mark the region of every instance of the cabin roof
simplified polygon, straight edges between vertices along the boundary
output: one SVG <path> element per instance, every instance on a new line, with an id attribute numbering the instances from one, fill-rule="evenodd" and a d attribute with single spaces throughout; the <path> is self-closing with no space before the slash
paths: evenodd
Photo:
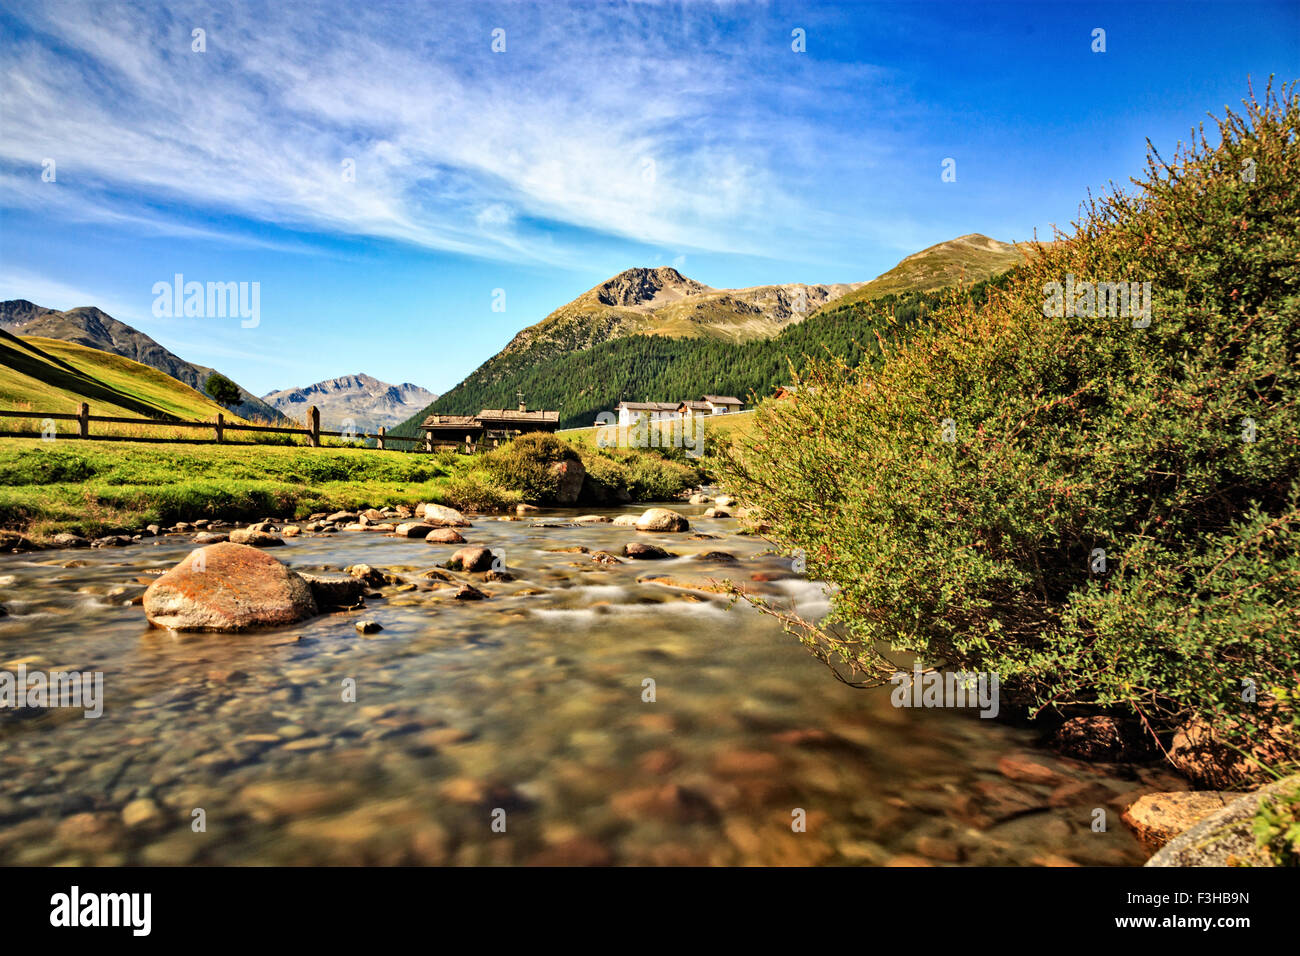
<path id="1" fill-rule="evenodd" d="M 420 426 L 426 428 L 449 427 L 465 427 L 478 428 L 480 424 L 476 417 L 463 415 L 444 415 L 436 414 L 427 416 Z"/>
<path id="2" fill-rule="evenodd" d="M 495 423 L 520 422 L 534 424 L 559 423 L 559 412 L 542 410 L 532 411 L 520 411 L 516 409 L 482 409 L 475 418 L 482 424 Z"/>
<path id="3" fill-rule="evenodd" d="M 713 404 L 732 404 L 739 405 L 743 404 L 739 399 L 731 396 L 706 395 L 702 397 L 704 401 Z"/>

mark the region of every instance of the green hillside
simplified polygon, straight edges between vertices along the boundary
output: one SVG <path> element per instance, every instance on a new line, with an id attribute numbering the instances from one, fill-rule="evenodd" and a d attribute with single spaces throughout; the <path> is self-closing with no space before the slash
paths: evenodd
<path id="1" fill-rule="evenodd" d="M 598 412 L 611 410 L 621 401 L 674 401 L 709 394 L 732 394 L 744 400 L 752 393 L 761 398 L 791 380 L 790 363 L 800 368 L 805 356 L 838 356 L 852 366 L 878 358 L 877 333 L 888 339 L 913 326 L 955 292 L 910 292 L 884 296 L 868 302 L 836 303 L 771 338 L 735 343 L 715 340 L 677 339 L 659 335 L 634 335 L 550 358 L 544 363 L 490 361 L 424 411 L 393 430 L 395 434 L 412 435 L 426 413 L 472 414 L 484 407 L 513 407 L 521 390 L 530 407 L 560 410 L 562 429 L 592 425 Z M 974 285 L 962 295 L 984 298 L 989 289 L 1006 280 L 999 278 Z"/>
<path id="2" fill-rule="evenodd" d="M 149 336 L 92 306 L 79 307 L 60 312 L 23 299 L 0 301 L 0 330 L 25 339 L 37 338 L 58 340 L 129 359 L 157 370 L 204 394 L 208 379 L 215 373 L 214 369 L 190 363 L 171 352 Z M 246 419 L 269 423 L 291 424 L 282 414 L 241 387 L 239 403 L 228 406 L 233 413 Z"/>
<path id="3" fill-rule="evenodd" d="M 1032 247 L 1026 244 L 1009 244 L 978 234 L 971 234 L 935 245 L 905 258 L 890 270 L 823 308 L 833 308 L 855 302 L 871 300 L 887 294 L 897 294 L 909 291 L 932 291 L 957 285 L 961 282 L 973 283 L 1005 271 L 1023 262 Z"/>
<path id="4" fill-rule="evenodd" d="M 21 338 L 0 330 L 0 409 L 45 413 L 75 413 L 81 401 L 89 404 L 92 414 L 172 420 L 212 420 L 220 411 L 232 422 L 243 421 L 203 395 L 163 372 L 121 356 L 65 341 L 38 337 Z M 28 427 L 39 427 L 39 422 L 26 419 L 6 419 L 2 428 L 21 431 L 25 422 Z"/>

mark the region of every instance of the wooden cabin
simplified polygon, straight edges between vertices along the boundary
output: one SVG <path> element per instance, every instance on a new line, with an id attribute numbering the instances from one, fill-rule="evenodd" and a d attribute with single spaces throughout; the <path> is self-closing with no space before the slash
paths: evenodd
<path id="1" fill-rule="evenodd" d="M 526 433 L 537 432 L 556 432 L 559 421 L 559 411 L 528 410 L 522 401 L 516 409 L 483 409 L 476 415 L 430 415 L 420 424 L 425 436 L 425 451 L 456 450 L 472 453 L 498 446 L 502 442 Z"/>

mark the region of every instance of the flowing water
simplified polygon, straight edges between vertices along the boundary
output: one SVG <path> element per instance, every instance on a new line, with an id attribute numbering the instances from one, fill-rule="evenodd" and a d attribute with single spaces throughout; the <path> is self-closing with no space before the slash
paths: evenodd
<path id="1" fill-rule="evenodd" d="M 570 526 L 574 512 L 547 511 L 525 520 L 475 519 L 467 541 L 503 550 L 512 581 L 462 575 L 491 596 L 483 601 L 453 601 L 453 588 L 422 575 L 456 548 L 359 531 L 291 538 L 275 557 L 300 570 L 363 563 L 399 574 L 415 588 L 388 587 L 363 610 L 328 614 L 293 627 L 246 634 L 174 634 L 150 628 L 136 598 L 155 570 L 171 567 L 194 548 L 189 535 L 170 535 L 118 549 L 53 551 L 0 557 L 0 669 L 103 671 L 105 705 L 98 720 L 68 708 L 0 710 L 0 864 L 443 864 L 580 863 L 657 864 L 1137 864 L 1146 857 L 1116 816 L 1122 794 L 1170 787 L 1159 770 L 1085 766 L 1036 748 L 1035 734 L 963 711 L 894 708 L 887 689 L 860 692 L 839 683 L 771 619 L 715 593 L 637 580 L 659 574 L 689 584 L 723 576 L 793 602 L 806 617 L 826 607 L 826 595 L 729 519 L 702 519 L 702 507 L 673 505 L 713 539 L 645 533 L 607 524 Z M 678 557 L 606 566 L 571 548 L 620 550 L 630 539 L 660 544 Z M 706 551 L 728 551 L 739 563 L 698 559 Z M 357 620 L 377 620 L 383 631 L 360 635 Z M 1106 831 L 1093 830 L 1096 808 L 1105 810 Z"/>

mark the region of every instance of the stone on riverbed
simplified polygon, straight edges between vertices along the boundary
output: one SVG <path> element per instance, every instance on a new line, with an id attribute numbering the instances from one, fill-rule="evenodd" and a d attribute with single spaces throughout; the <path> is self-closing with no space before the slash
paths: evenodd
<path id="1" fill-rule="evenodd" d="M 380 587 L 388 581 L 382 571 L 365 564 L 356 564 L 345 569 L 345 573 L 371 587 Z"/>
<path id="2" fill-rule="evenodd" d="M 727 582 L 701 576 L 687 575 L 657 575 L 647 575 L 637 578 L 637 583 L 644 584 L 654 584 L 667 587 L 724 594 L 729 591 Z"/>
<path id="3" fill-rule="evenodd" d="M 607 516 L 595 514 L 590 514 L 577 517 L 572 520 L 576 524 L 585 524 L 610 523 L 611 519 Z"/>
<path id="4" fill-rule="evenodd" d="M 246 545 L 257 547 L 268 547 L 285 545 L 283 539 L 276 535 L 252 528 L 232 530 L 229 535 L 229 542 L 233 544 Z"/>
<path id="5" fill-rule="evenodd" d="M 470 523 L 461 512 L 449 507 L 428 503 L 417 506 L 416 513 L 417 517 L 423 518 L 424 522 L 437 527 L 471 527 Z"/>
<path id="6" fill-rule="evenodd" d="M 638 542 L 631 542 L 624 546 L 623 555 L 631 559 L 652 560 L 666 559 L 674 556 L 665 550 L 655 545 Z"/>
<path id="7" fill-rule="evenodd" d="M 722 563 L 734 564 L 738 562 L 737 558 L 728 552 L 720 551 L 708 551 L 695 554 L 695 560 Z"/>
<path id="8" fill-rule="evenodd" d="M 349 574 L 299 572 L 301 577 L 308 583 L 318 606 L 349 607 L 357 605 L 361 600 L 367 583 Z"/>
<path id="9" fill-rule="evenodd" d="M 423 537 L 426 542 L 432 544 L 458 544 L 465 543 L 465 538 L 453 528 L 436 528 L 431 530 Z"/>
<path id="10" fill-rule="evenodd" d="M 145 592 L 143 603 L 148 620 L 156 626 L 177 630 L 234 631 L 290 624 L 318 614 L 318 609 L 310 587 L 302 577 L 274 558 L 252 547 L 235 543 L 218 543 L 194 551 L 176 566 L 154 581 Z"/>
<path id="11" fill-rule="evenodd" d="M 54 545 L 59 547 L 78 548 L 82 548 L 89 547 L 90 543 L 87 539 L 78 535 L 66 532 L 55 535 L 53 539 Z"/>
<path id="12" fill-rule="evenodd" d="M 451 569 L 472 572 L 490 571 L 494 566 L 495 557 L 489 549 L 481 547 L 468 547 L 461 549 L 454 553 L 447 566 Z"/>
<path id="13" fill-rule="evenodd" d="M 205 545 L 219 543 L 229 540 L 230 535 L 223 533 L 206 531 L 195 535 L 192 542 L 201 545 Z"/>
<path id="14" fill-rule="evenodd" d="M 689 522 L 683 515 L 670 509 L 662 508 L 651 508 L 644 512 L 635 522 L 635 527 L 641 531 L 668 532 L 683 532 L 689 530 Z"/>
<path id="15" fill-rule="evenodd" d="M 423 522 L 409 522 L 398 525 L 395 530 L 396 535 L 400 537 L 413 538 L 419 539 L 426 538 L 431 531 L 435 530 L 433 525 Z"/>

